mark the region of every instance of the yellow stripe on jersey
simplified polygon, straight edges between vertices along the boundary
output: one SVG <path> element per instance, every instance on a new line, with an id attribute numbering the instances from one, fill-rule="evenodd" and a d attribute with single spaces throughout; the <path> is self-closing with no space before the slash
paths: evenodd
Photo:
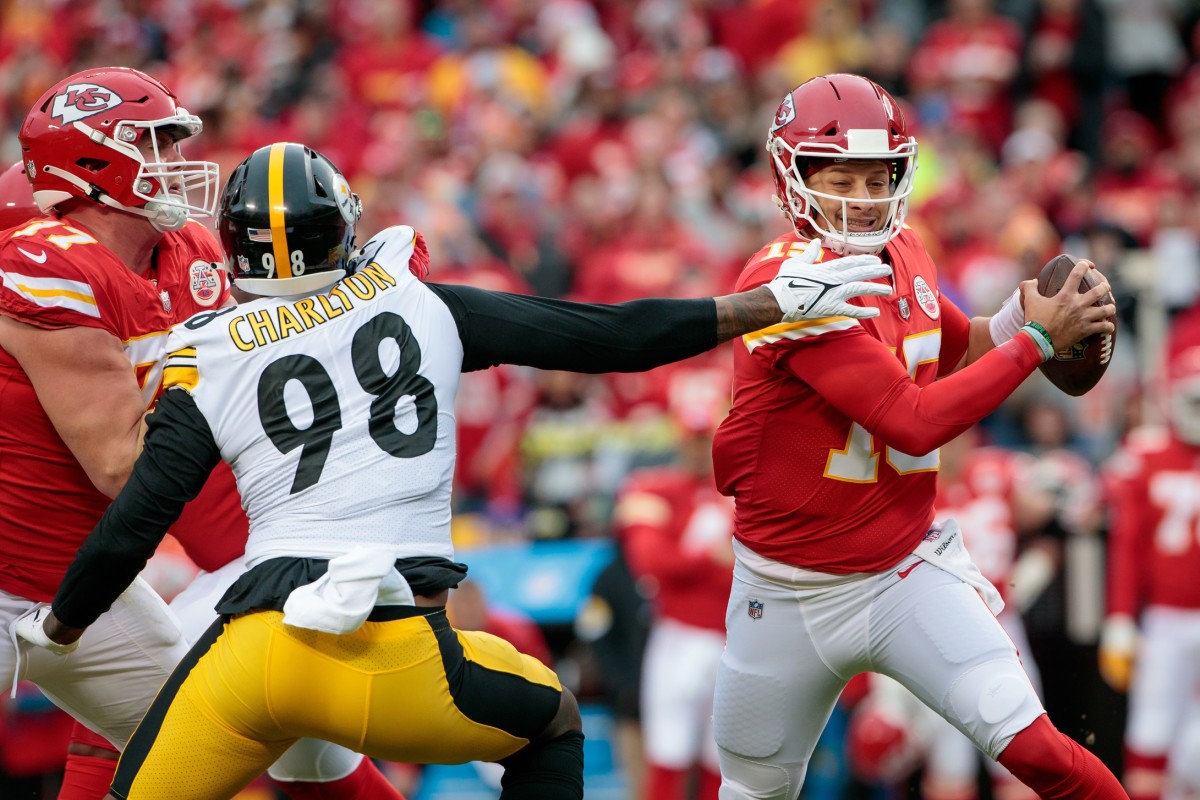
<path id="1" fill-rule="evenodd" d="M 786 339 L 793 340 L 810 337 L 815 337 L 827 333 L 850 329 L 860 324 L 857 319 L 841 316 L 833 316 L 797 322 L 777 324 L 743 336 L 743 342 L 750 352 L 761 345 L 774 343 Z"/>
<path id="2" fill-rule="evenodd" d="M 66 280 L 59 278 L 36 277 L 0 270 L 0 283 L 26 300 L 44 308 L 65 308 L 95 318 L 101 318 L 91 286 L 86 282 Z"/>
<path id="3" fill-rule="evenodd" d="M 195 347 L 189 347 L 175 351 L 168 355 L 163 369 L 163 387 L 164 391 L 174 386 L 178 386 L 190 392 L 195 390 L 199 380 Z"/>
<path id="4" fill-rule="evenodd" d="M 290 258 L 286 234 L 286 223 L 285 214 L 287 210 L 283 184 L 284 164 L 287 144 L 277 143 L 271 146 L 268 168 L 268 180 L 270 224 L 275 262 L 276 278 L 292 278 Z"/>

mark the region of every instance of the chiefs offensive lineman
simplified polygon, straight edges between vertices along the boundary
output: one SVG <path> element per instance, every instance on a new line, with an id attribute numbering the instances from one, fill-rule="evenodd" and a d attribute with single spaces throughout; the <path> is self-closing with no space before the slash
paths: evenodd
<path id="1" fill-rule="evenodd" d="M 768 244 L 749 260 L 738 282 L 739 291 L 771 279 L 782 260 L 817 239 L 826 254 L 877 253 L 894 268 L 892 296 L 854 301 L 880 310 L 880 316 L 862 321 L 837 317 L 779 325 L 743 337 L 735 352 L 733 408 L 717 433 L 713 454 L 717 485 L 735 498 L 735 568 L 726 619 L 728 641 L 717 678 L 713 724 L 722 762 L 721 800 L 794 800 L 800 791 L 815 744 L 844 685 L 859 672 L 879 672 L 894 678 L 970 737 L 977 746 L 1045 798 L 1123 797 L 1120 784 L 1099 760 L 1052 727 L 1012 644 L 994 616 L 1000 598 L 967 555 L 956 523 L 933 524 L 939 448 L 993 410 L 1061 344 L 1112 328 L 1113 305 L 1090 308 L 1108 289 L 1103 279 L 1097 291 L 1041 297 L 1032 280 L 995 317 L 969 319 L 938 291 L 937 270 L 918 236 L 903 224 L 916 163 L 917 142 L 908 135 L 902 110 L 881 87 L 857 75 L 818 76 L 789 93 L 778 108 L 767 139 L 779 202 L 795 230 Z M 1081 260 L 1065 285 L 1075 287 L 1092 264 Z"/>
<path id="2" fill-rule="evenodd" d="M 1109 464 L 1115 486 L 1108 563 L 1108 613 L 1101 638 L 1100 665 L 1102 676 L 1118 691 L 1129 691 L 1129 713 L 1125 732 L 1124 783 L 1133 800 L 1193 796 L 1200 792 L 1194 747 L 1200 724 L 1200 583 L 1195 579 L 1200 569 L 1200 344 L 1193 314 L 1178 321 L 1167 342 L 1167 427 L 1135 429 Z M 1188 745 L 1192 753 L 1180 757 Z"/>
<path id="3" fill-rule="evenodd" d="M 131 68 L 102 68 L 71 75 L 47 91 L 28 114 L 20 133 L 24 159 L 0 176 L 0 228 L 12 228 L 0 235 L 0 424 L 0 624 L 7 628 L 51 598 L 76 550 L 127 477 L 140 447 L 144 414 L 160 390 L 163 350 L 170 325 L 230 301 L 227 275 L 213 265 L 224 258 L 212 233 L 191 218 L 211 214 L 216 204 L 217 165 L 183 160 L 177 142 L 201 132 L 201 120 L 179 107 L 169 88 Z M 221 468 L 172 529 L 195 564 L 218 575 L 204 578 L 175 601 L 198 609 L 203 621 L 183 628 L 140 580 L 68 658 L 23 644 L 0 655 L 0 681 L 28 679 L 79 720 L 69 750 L 60 800 L 93 800 L 106 792 L 115 768 L 114 744 L 122 747 L 170 671 L 214 616 L 213 580 L 231 582 L 239 573 L 248 527 L 230 470 Z M 367 758 L 327 743 L 305 740 L 270 769 L 292 800 L 310 798 L 400 797 Z"/>

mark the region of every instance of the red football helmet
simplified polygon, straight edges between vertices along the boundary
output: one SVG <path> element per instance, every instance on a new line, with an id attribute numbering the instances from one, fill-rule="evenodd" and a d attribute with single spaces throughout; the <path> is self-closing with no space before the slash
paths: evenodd
<path id="1" fill-rule="evenodd" d="M 79 72 L 59 82 L 42 95 L 28 114 L 19 133 L 24 163 L 38 206 L 43 212 L 72 197 L 84 198 L 145 217 L 159 230 L 178 230 L 191 215 L 212 216 L 218 199 L 218 167 L 212 162 L 173 160 L 179 155 L 175 146 L 160 151 L 158 133 L 165 132 L 175 143 L 202 131 L 202 120 L 179 107 L 175 95 L 160 82 L 139 71 L 115 66 Z M 153 144 L 150 158 L 144 157 L 138 145 L 147 134 Z"/>
<path id="2" fill-rule="evenodd" d="M 882 87 L 863 77 L 850 74 L 834 74 L 811 79 L 790 92 L 779 106 L 769 131 L 767 146 L 777 190 L 776 201 L 799 235 L 814 234 L 822 238 L 824 246 L 838 253 L 877 253 L 901 231 L 907 210 L 907 197 L 912 193 L 918 143 L 907 132 L 903 114 L 897 103 Z M 812 191 L 804 180 L 832 163 L 852 159 L 883 161 L 892 166 L 891 196 L 884 200 L 854 201 L 888 204 L 883 227 L 876 232 L 851 232 L 843 225 L 839 231 L 821 210 L 816 198 L 848 203 L 848 198 Z"/>
<path id="3" fill-rule="evenodd" d="M 30 184 L 26 176 L 21 162 L 16 162 L 0 174 L 0 230 L 11 228 L 33 218 L 42 216 L 34 201 Z"/>

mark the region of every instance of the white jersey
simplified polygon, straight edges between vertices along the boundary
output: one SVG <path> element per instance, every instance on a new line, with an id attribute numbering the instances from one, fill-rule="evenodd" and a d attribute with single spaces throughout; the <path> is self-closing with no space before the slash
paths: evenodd
<path id="1" fill-rule="evenodd" d="M 394 548 L 396 556 L 453 556 L 450 533 L 450 496 L 455 453 L 454 401 L 464 354 L 455 320 L 443 301 L 408 271 L 414 244 L 413 228 L 398 225 L 381 232 L 364 247 L 350 275 L 322 293 L 296 297 L 266 298 L 192 318 L 171 330 L 165 385 L 187 389 L 207 422 L 223 459 L 231 464 L 251 527 L 245 554 L 249 567 L 278 556 L 332 558 L 359 544 Z"/>

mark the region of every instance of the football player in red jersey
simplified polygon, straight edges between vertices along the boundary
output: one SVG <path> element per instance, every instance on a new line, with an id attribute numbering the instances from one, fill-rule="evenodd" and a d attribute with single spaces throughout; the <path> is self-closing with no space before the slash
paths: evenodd
<path id="1" fill-rule="evenodd" d="M 980 595 L 999 607 L 999 596 L 967 556 L 957 524 L 933 525 L 939 448 L 994 409 L 1062 343 L 1112 328 L 1113 305 L 1091 308 L 1103 291 L 1042 297 L 1031 280 L 996 317 L 969 319 L 938 291 L 937 270 L 917 234 L 903 225 L 918 149 L 894 100 L 877 84 L 856 75 L 828 75 L 801 84 L 784 98 L 770 127 L 768 142 L 779 204 L 795 229 L 765 246 L 748 261 L 736 288 L 742 291 L 772 278 L 781 260 L 819 240 L 824 254 L 877 253 L 893 267 L 893 295 L 853 301 L 881 310 L 878 317 L 859 321 L 837 317 L 779 325 L 743 337 L 735 352 L 733 408 L 715 436 L 714 463 L 717 485 L 735 498 L 735 568 L 726 620 L 727 640 L 714 696 L 714 729 L 721 756 L 722 800 L 794 800 L 800 791 L 815 744 L 847 680 L 869 670 L 891 676 L 967 734 L 978 747 L 1044 797 L 1123 797 L 1116 779 L 1095 757 L 1052 727 L 1009 639 Z M 1075 287 L 1092 264 L 1082 260 L 1065 285 Z"/>
<path id="2" fill-rule="evenodd" d="M 201 132 L 201 120 L 182 109 L 169 89 L 140 71 L 105 67 L 72 75 L 48 90 L 29 113 L 20 132 L 22 161 L 0 176 L 0 249 L 0 405 L 0 621 L 6 628 L 50 599 L 79 544 L 124 482 L 140 449 L 142 418 L 160 389 L 162 348 L 170 325 L 230 300 L 227 276 L 213 265 L 224 258 L 211 232 L 190 218 L 211 214 L 216 202 L 216 164 L 184 161 L 177 142 Z M 78 726 L 68 756 L 61 800 L 103 797 L 116 767 L 112 744 L 122 746 L 186 647 L 177 622 L 148 588 L 139 582 L 105 618 L 106 622 L 66 660 L 25 645 L 0 650 L 0 682 L 32 679 L 52 699 L 89 727 Z M 202 569 L 217 570 L 242 554 L 248 528 L 230 471 L 220 469 L 173 529 Z M 371 797 L 397 797 L 368 759 L 334 747 L 325 759 L 297 751 L 295 768 L 279 773 L 291 797 L 356 797 L 362 785 L 378 789 Z M 334 746 L 312 743 L 321 752 Z"/>
<path id="3" fill-rule="evenodd" d="M 1167 363 L 1168 427 L 1136 429 L 1110 464 L 1116 476 L 1110 537 L 1108 613 L 1101 636 L 1100 673 L 1116 690 L 1129 692 L 1129 712 L 1125 733 L 1125 786 L 1134 800 L 1153 800 L 1165 796 L 1193 796 L 1198 787 L 1177 785 L 1189 767 L 1172 753 L 1178 742 L 1194 732 L 1200 676 L 1200 585 L 1195 578 L 1200 568 L 1200 342 L 1176 331 L 1169 340 Z"/>
<path id="4" fill-rule="evenodd" d="M 711 442 L 714 430 L 728 403 L 729 370 L 686 367 L 675 372 L 669 385 L 670 406 L 681 434 L 677 464 L 633 472 L 618 495 L 614 513 L 615 531 L 622 540 L 631 572 L 651 597 L 654 614 L 642 667 L 641 712 L 647 770 L 644 797 L 660 800 L 685 800 L 696 769 L 696 799 L 716 800 L 720 782 L 716 748 L 711 726 L 713 689 L 724 640 L 724 612 L 728 597 L 731 564 L 732 502 L 717 491 L 712 478 Z"/>

